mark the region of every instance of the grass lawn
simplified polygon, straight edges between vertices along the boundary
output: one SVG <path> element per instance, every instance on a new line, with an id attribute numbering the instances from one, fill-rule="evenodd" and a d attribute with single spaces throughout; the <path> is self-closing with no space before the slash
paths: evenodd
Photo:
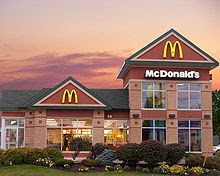
<path id="1" fill-rule="evenodd" d="M 141 176 L 145 175 L 146 176 L 150 176 L 154 174 L 150 174 L 131 172 L 101 172 L 91 173 L 67 172 L 59 170 L 44 167 L 32 165 L 15 165 L 13 166 L 0 167 L 0 176 L 77 176 L 105 176 L 107 175 L 112 176 L 116 175 L 117 176 Z M 153 175 L 156 176 L 160 176 L 158 175 Z"/>

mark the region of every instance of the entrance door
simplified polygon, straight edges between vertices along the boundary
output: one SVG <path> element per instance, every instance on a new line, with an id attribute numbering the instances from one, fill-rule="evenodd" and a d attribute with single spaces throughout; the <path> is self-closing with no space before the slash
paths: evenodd
<path id="1" fill-rule="evenodd" d="M 18 140 L 17 133 L 17 129 L 7 129 L 6 127 L 6 131 L 5 135 L 6 133 L 5 140 L 5 148 L 7 149 L 11 148 L 15 148 L 18 147 L 17 138 Z"/>

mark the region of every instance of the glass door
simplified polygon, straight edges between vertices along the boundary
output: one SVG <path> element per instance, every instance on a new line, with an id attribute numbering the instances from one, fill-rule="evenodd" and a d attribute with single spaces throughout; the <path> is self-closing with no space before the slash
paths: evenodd
<path id="1" fill-rule="evenodd" d="M 17 129 L 7 129 L 6 127 L 6 134 L 5 138 L 6 136 L 5 144 L 5 148 L 7 149 L 12 148 L 16 148 L 17 146 Z"/>

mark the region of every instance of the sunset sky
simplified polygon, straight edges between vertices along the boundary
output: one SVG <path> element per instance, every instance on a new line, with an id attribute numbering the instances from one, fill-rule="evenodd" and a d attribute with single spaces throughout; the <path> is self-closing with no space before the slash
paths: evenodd
<path id="1" fill-rule="evenodd" d="M 121 80 L 116 80 L 116 75 L 121 65 L 126 58 L 171 28 L 175 29 L 218 61 L 220 61 L 220 0 L 125 0 L 26 0 L 0 0 L 0 90 L 7 89 L 40 89 L 44 87 L 53 87 L 67 77 L 72 76 L 88 87 L 110 88 L 108 87 L 117 88 L 122 86 Z M 220 89 L 220 67 L 212 71 L 213 77 L 213 89 Z"/>

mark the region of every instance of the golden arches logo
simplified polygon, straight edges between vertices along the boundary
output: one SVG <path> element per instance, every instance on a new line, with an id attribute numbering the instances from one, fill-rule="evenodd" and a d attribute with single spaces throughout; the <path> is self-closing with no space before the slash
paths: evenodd
<path id="1" fill-rule="evenodd" d="M 183 58 L 183 54 L 181 45 L 179 41 L 175 41 L 174 45 L 172 45 L 171 41 L 167 41 L 164 47 L 163 58 L 166 58 L 167 56 L 167 49 L 169 45 L 170 47 L 171 53 L 171 57 L 175 57 L 176 46 L 177 48 L 178 46 L 179 52 L 179 58 L 183 59 L 181 58 Z"/>
<path id="2" fill-rule="evenodd" d="M 67 94 L 68 102 L 71 103 L 72 101 L 73 93 L 74 95 L 75 102 L 77 105 L 78 101 L 78 96 L 75 90 L 73 90 L 70 92 L 69 90 L 65 90 L 62 97 L 62 103 L 65 103 L 66 96 Z"/>

